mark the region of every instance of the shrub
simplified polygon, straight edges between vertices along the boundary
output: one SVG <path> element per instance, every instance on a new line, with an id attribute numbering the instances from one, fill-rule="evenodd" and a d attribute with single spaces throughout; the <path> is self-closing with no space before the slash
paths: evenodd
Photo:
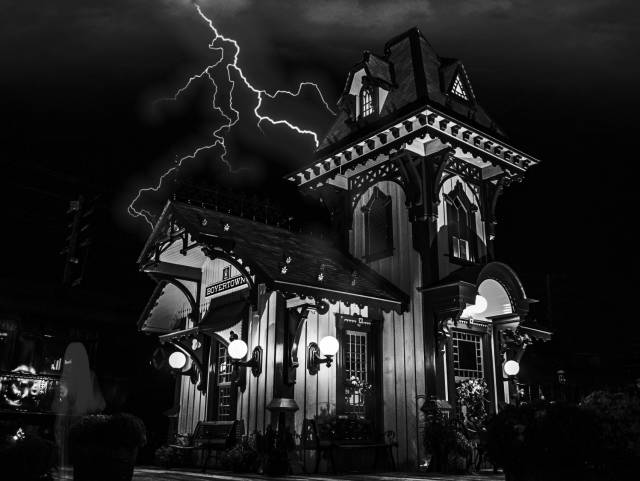
<path id="1" fill-rule="evenodd" d="M 21 435 L 10 435 L 1 440 L 0 445 L 0 467 L 3 478 L 1 479 L 30 481 L 35 480 L 50 479 L 50 473 L 55 464 L 55 455 L 56 451 L 53 443 L 42 438 L 34 434 L 23 434 Z"/>
<path id="2" fill-rule="evenodd" d="M 142 421 L 133 415 L 127 414 L 101 415 L 89 415 L 85 416 L 77 423 L 72 426 L 70 430 L 70 437 L 72 445 L 81 447 L 88 446 L 93 446 L 134 448 L 138 448 L 142 446 L 146 443 L 146 430 Z"/>
<path id="3" fill-rule="evenodd" d="M 640 461 L 640 396 L 638 392 L 618 393 L 603 391 L 596 391 L 585 397 L 581 404 L 582 408 L 593 415 L 599 432 L 599 454 L 595 461 L 596 467 L 603 477 L 611 479 L 617 479 L 634 470 Z"/>
<path id="4" fill-rule="evenodd" d="M 154 454 L 154 460 L 156 465 L 169 469 L 170 468 L 183 466 L 184 462 L 184 458 L 183 454 L 179 452 L 179 450 L 171 446 L 167 445 L 163 445 L 156 450 Z"/>
<path id="5" fill-rule="evenodd" d="M 542 480 L 546 481 L 585 478 L 592 470 L 597 451 L 597 431 L 593 416 L 576 406 L 551 403 L 541 403 L 536 405 L 508 406 L 490 420 L 487 425 L 487 448 L 488 454 L 493 463 L 504 468 L 507 480 Z"/>
<path id="6" fill-rule="evenodd" d="M 447 473 L 451 472 L 460 473 L 468 471 L 473 447 L 462 424 L 457 419 L 448 417 L 439 410 L 428 412 L 425 430 L 425 451 L 432 457 L 428 468 L 432 471 Z"/>
<path id="7" fill-rule="evenodd" d="M 245 436 L 239 444 L 223 452 L 220 459 L 220 462 L 223 468 L 239 473 L 257 472 L 259 465 L 259 460 L 258 453 L 255 446 L 255 437 L 251 437 Z"/>

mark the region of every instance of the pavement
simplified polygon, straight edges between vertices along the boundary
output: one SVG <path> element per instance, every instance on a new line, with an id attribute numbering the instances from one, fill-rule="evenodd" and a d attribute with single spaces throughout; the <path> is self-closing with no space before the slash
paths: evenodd
<path id="1" fill-rule="evenodd" d="M 288 481 L 387 481 L 395 480 L 410 481 L 504 481 L 504 475 L 498 474 L 453 475 L 388 473 L 364 474 L 327 475 L 291 475 L 284 477 L 275 477 L 253 474 L 236 474 L 227 472 L 211 471 L 204 474 L 197 471 L 190 471 L 179 469 L 168 470 L 150 467 L 140 467 L 135 469 L 133 481 L 246 481 L 255 480 Z M 65 470 L 55 477 L 56 481 L 73 481 L 73 476 L 71 470 Z"/>

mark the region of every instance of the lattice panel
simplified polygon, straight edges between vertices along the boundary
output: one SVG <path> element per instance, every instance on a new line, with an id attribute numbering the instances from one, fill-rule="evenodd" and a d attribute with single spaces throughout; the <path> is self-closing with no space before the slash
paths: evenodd
<path id="1" fill-rule="evenodd" d="M 447 165 L 445 170 L 449 172 L 453 173 L 459 176 L 465 180 L 469 180 L 473 182 L 481 182 L 482 178 L 481 169 L 478 167 L 456 157 L 452 155 Z"/>
<path id="2" fill-rule="evenodd" d="M 395 162 L 389 161 L 385 161 L 360 173 L 349 178 L 349 188 L 351 209 L 354 209 L 361 195 L 372 185 L 385 180 L 392 180 L 397 182 L 401 185 L 403 185 L 400 172 Z"/>
<path id="3" fill-rule="evenodd" d="M 456 377 L 467 378 L 484 378 L 484 373 L 482 346 L 482 339 L 481 335 L 465 332 L 453 330 L 452 333 L 453 355 L 454 372 Z M 471 354 L 471 358 L 464 358 Z"/>

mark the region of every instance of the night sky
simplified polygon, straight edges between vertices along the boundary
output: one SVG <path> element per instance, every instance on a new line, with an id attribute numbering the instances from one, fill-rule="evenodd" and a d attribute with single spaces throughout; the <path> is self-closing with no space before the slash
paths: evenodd
<path id="1" fill-rule="evenodd" d="M 347 70 L 361 59 L 363 49 L 381 53 L 386 40 L 416 25 L 441 56 L 462 59 L 479 102 L 510 136 L 511 144 L 543 161 L 529 171 L 525 183 L 508 188 L 499 205 L 497 256 L 517 270 L 530 297 L 541 299 L 537 318 L 557 330 L 555 353 L 600 353 L 605 366 L 617 366 L 615 354 L 629 351 L 640 336 L 635 305 L 637 181 L 635 176 L 639 73 L 638 50 L 640 3 L 609 0 L 322 1 L 202 0 L 200 4 L 222 34 L 237 40 L 242 48 L 238 64 L 255 87 L 270 90 L 295 89 L 299 81 L 316 81 L 333 107 L 344 84 Z M 145 305 L 152 283 L 136 270 L 135 260 L 150 229 L 144 222 L 125 213 L 139 187 L 153 186 L 161 172 L 199 145 L 211 143 L 211 132 L 221 125 L 221 115 L 211 109 L 212 91 L 207 81 L 198 81 L 175 102 L 155 102 L 179 89 L 187 79 L 218 58 L 208 47 L 212 34 L 189 0 L 66 0 L 62 2 L 3 2 L 0 6 L 0 111 L 4 120 L 0 135 L 4 262 L 0 278 L 49 285 L 61 280 L 67 202 L 80 194 L 98 198 L 86 288 L 106 291 L 130 300 L 133 312 Z M 282 191 L 280 176 L 304 164 L 313 156 L 313 141 L 284 128 L 265 125 L 260 132 L 251 116 L 256 99 L 238 83 L 235 99 L 242 120 L 228 140 L 231 167 L 249 169 L 233 176 L 220 160 L 221 149 L 211 149 L 184 164 L 182 177 L 251 188 L 275 199 Z M 310 88 L 294 101 L 265 102 L 262 113 L 293 120 L 321 134 L 332 118 Z M 172 182 L 157 196 L 144 196 L 139 205 L 156 213 L 171 192 Z M 221 81 L 219 96 L 228 92 L 228 85 Z"/>

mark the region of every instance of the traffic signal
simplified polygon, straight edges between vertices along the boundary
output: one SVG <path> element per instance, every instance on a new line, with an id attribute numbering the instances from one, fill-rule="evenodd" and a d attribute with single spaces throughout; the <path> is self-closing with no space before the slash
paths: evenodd
<path id="1" fill-rule="evenodd" d="M 80 284 L 84 276 L 89 250 L 91 243 L 91 224 L 95 201 L 88 201 L 80 194 L 77 199 L 69 202 L 69 207 L 66 214 L 71 216 L 68 226 L 69 233 L 66 239 L 66 246 L 61 253 L 65 258 L 65 263 L 63 279 L 63 284 L 72 287 Z"/>

